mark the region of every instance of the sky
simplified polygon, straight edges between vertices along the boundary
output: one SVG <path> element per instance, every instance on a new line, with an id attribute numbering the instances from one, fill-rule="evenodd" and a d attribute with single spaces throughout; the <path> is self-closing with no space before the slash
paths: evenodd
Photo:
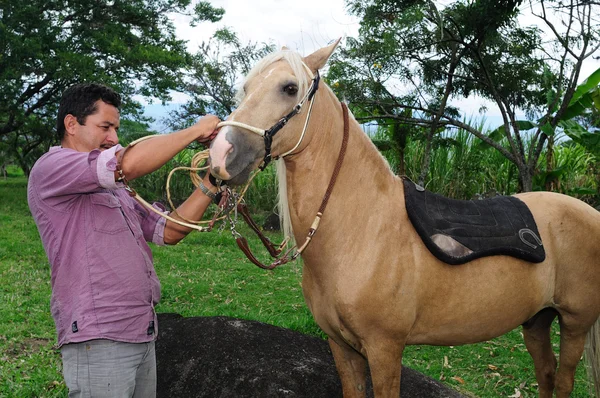
<path id="1" fill-rule="evenodd" d="M 242 43 L 256 42 L 274 44 L 278 47 L 287 46 L 303 55 L 307 55 L 341 37 L 358 36 L 359 19 L 346 13 L 344 0 L 209 0 L 214 7 L 224 8 L 226 12 L 222 20 L 216 23 L 204 22 L 192 28 L 189 23 L 191 18 L 180 15 L 172 15 L 171 18 L 175 26 L 178 37 L 187 41 L 188 50 L 194 53 L 203 41 L 208 41 L 217 29 L 227 27 L 237 34 Z M 165 106 L 158 104 L 146 105 L 146 115 L 159 119 L 151 127 L 163 133 L 166 129 L 159 120 L 171 110 L 177 107 L 177 103 L 185 102 L 186 96 L 173 92 L 172 103 Z"/>
<path id="2" fill-rule="evenodd" d="M 188 49 L 193 52 L 203 40 L 207 40 L 216 29 L 226 26 L 237 33 L 242 42 L 266 42 L 280 47 L 284 45 L 305 55 L 319 48 L 340 37 L 357 35 L 359 24 L 359 18 L 346 14 L 344 0 L 210 0 L 212 6 L 222 8 L 226 11 L 222 20 L 214 24 L 204 23 L 194 28 L 190 27 L 186 17 L 178 16 L 173 19 L 179 37 L 188 40 Z"/>
<path id="3" fill-rule="evenodd" d="M 226 9 L 222 20 L 216 23 L 204 22 L 194 27 L 190 27 L 190 18 L 180 15 L 172 15 L 171 18 L 175 26 L 178 37 L 187 41 L 189 51 L 194 52 L 203 41 L 207 41 L 218 28 L 227 27 L 237 34 L 242 43 L 256 42 L 274 44 L 278 47 L 286 46 L 297 51 L 303 55 L 307 55 L 339 38 L 358 36 L 359 19 L 346 13 L 345 0 L 209 0 L 213 6 Z M 452 102 L 463 111 L 466 117 L 478 119 L 483 116 L 477 112 L 482 105 L 487 107 L 486 117 L 490 119 L 491 124 L 500 123 L 499 111 L 490 103 L 480 98 L 472 97 Z M 158 120 L 151 127 L 162 132 L 167 130 L 159 120 L 167 115 L 168 111 L 185 102 L 186 98 L 183 94 L 173 93 L 172 103 L 165 106 L 154 104 L 146 106 L 146 114 Z M 591 61 L 583 65 L 582 80 L 600 66 L 600 61 Z M 523 22 L 530 23 L 534 18 L 530 16 Z"/>

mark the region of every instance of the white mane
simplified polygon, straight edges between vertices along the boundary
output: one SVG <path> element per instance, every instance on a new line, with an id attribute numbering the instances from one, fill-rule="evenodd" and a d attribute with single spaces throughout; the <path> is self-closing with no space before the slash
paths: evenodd
<path id="1" fill-rule="evenodd" d="M 277 207 L 282 231 L 286 237 L 290 237 L 290 241 L 292 245 L 295 240 L 291 223 L 291 219 L 288 201 L 287 188 L 286 167 L 283 159 L 276 160 L 278 187 L 278 200 Z"/>

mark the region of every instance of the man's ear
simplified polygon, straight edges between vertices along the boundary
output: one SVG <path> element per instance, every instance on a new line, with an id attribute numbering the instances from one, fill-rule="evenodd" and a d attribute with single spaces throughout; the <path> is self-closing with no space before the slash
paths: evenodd
<path id="1" fill-rule="evenodd" d="M 65 117 L 63 122 L 65 127 L 66 134 L 71 135 L 75 134 L 76 129 L 75 131 L 76 128 L 79 124 L 76 117 L 74 115 L 68 114 Z"/>
<path id="2" fill-rule="evenodd" d="M 322 48 L 318 50 L 304 58 L 304 63 L 315 73 L 324 66 L 331 55 L 341 40 L 341 37 L 332 44 L 328 46 Z"/>

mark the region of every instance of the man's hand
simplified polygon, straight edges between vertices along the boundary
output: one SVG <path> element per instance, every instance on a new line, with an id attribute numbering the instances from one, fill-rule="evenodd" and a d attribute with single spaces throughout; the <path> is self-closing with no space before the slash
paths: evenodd
<path id="1" fill-rule="evenodd" d="M 220 120 L 217 116 L 211 115 L 205 115 L 194 125 L 190 128 L 198 132 L 198 136 L 196 140 L 200 143 L 204 145 L 208 145 L 216 136 L 218 132 L 217 126 Z"/>

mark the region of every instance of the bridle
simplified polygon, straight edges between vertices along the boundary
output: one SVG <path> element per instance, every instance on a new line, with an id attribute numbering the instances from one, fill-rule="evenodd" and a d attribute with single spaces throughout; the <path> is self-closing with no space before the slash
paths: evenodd
<path id="1" fill-rule="evenodd" d="M 264 264 L 253 255 L 246 239 L 237 232 L 232 225 L 232 232 L 236 240 L 237 245 L 244 253 L 249 260 L 260 268 L 270 270 L 294 260 L 305 250 L 312 240 L 318 228 L 328 203 L 339 174 L 345 155 L 349 138 L 349 119 L 347 105 L 341 102 L 343 117 L 343 136 L 339 154 L 330 180 L 320 206 L 310 227 L 304 242 L 300 247 L 294 246 L 289 249 L 282 255 L 284 243 L 277 247 L 262 233 L 257 225 L 251 218 L 248 209 L 244 203 L 238 203 L 237 209 L 251 229 L 255 232 L 269 252 L 275 260 L 269 265 Z"/>
<path id="2" fill-rule="evenodd" d="M 288 114 L 283 117 L 271 127 L 265 130 L 236 121 L 224 121 L 218 124 L 219 128 L 223 126 L 232 126 L 242 128 L 262 136 L 264 140 L 265 148 L 265 155 L 259 168 L 262 172 L 273 158 L 271 152 L 273 137 L 288 123 L 291 118 L 300 113 L 305 103 L 309 101 L 310 103 L 305 122 L 304 127 L 297 143 L 293 148 L 275 158 L 284 157 L 296 150 L 302 141 L 305 135 L 312 110 L 314 96 L 318 90 L 320 79 L 320 75 L 318 70 L 314 76 L 309 68 L 303 63 L 304 66 L 307 70 L 312 78 L 312 83 L 304 97 L 300 101 Z"/>
<path id="3" fill-rule="evenodd" d="M 262 233 L 260 229 L 252 219 L 245 204 L 241 202 L 235 207 L 249 226 L 258 236 L 271 255 L 275 260 L 269 265 L 264 264 L 253 255 L 246 239 L 234 229 L 234 224 L 230 222 L 232 232 L 238 246 L 252 263 L 263 269 L 273 269 L 296 259 L 304 251 L 311 241 L 317 230 L 338 176 L 346 151 L 349 135 L 348 109 L 345 104 L 341 102 L 343 117 L 343 136 L 341 148 L 329 183 L 315 218 L 312 223 L 304 242 L 300 247 L 296 246 L 289 249 L 281 256 L 285 242 L 277 247 Z M 290 119 L 299 113 L 306 102 L 310 102 L 303 130 L 296 145 L 286 152 L 278 156 L 282 158 L 294 152 L 302 141 L 305 135 L 314 102 L 314 97 L 318 89 L 320 78 L 318 71 L 314 77 L 308 67 L 303 63 L 312 78 L 312 83 L 306 94 L 296 106 L 269 129 L 264 130 L 242 123 L 234 121 L 221 122 L 218 127 L 229 125 L 242 128 L 263 136 L 265 145 L 265 154 L 262 165 L 258 167 L 262 170 L 272 161 L 271 148 L 274 135 L 286 125 Z"/>

